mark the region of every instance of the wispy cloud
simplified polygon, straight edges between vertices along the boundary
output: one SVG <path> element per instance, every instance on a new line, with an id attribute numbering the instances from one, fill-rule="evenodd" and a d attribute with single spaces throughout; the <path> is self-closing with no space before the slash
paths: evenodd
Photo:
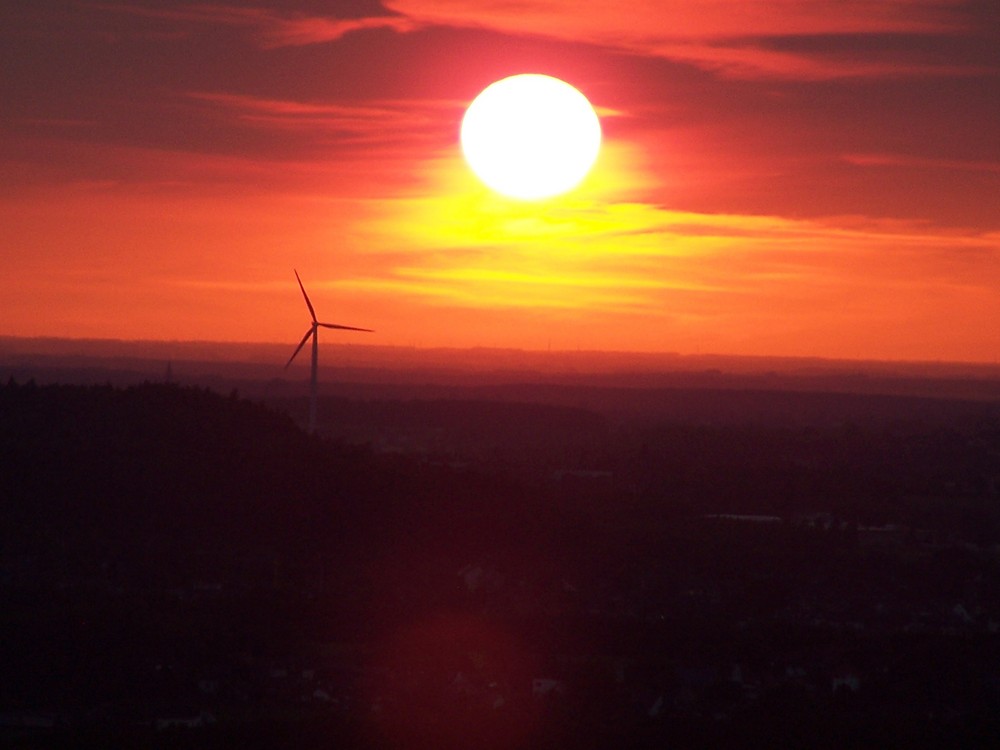
<path id="1" fill-rule="evenodd" d="M 486 28 L 512 34 L 544 36 L 687 63 L 732 78 L 819 80 L 867 77 L 964 76 L 996 71 L 986 66 L 887 57 L 884 52 L 875 56 L 856 49 L 840 55 L 805 49 L 790 51 L 772 43 L 783 38 L 841 37 L 863 35 L 954 35 L 969 31 L 969 19 L 964 15 L 961 0 L 885 0 L 879 3 L 856 0 L 670 0 L 629 4 L 628 12 L 601 0 L 529 0 L 512 4 L 503 0 L 388 0 L 384 5 L 419 24 L 435 24 L 471 28 Z"/>
<path id="2" fill-rule="evenodd" d="M 669 316 L 733 315 L 765 320 L 791 310 L 800 320 L 815 315 L 831 317 L 846 304 L 882 317 L 898 317 L 902 311 L 923 309 L 916 301 L 930 288 L 950 299 L 987 300 L 1000 282 L 1000 242 L 995 234 L 930 229 L 925 223 L 851 217 L 805 220 L 769 215 L 717 214 L 676 211 L 646 203 L 574 198 L 552 207 L 541 216 L 529 207 L 484 195 L 476 199 L 467 194 L 378 202 L 358 228 L 371 258 L 385 251 L 393 254 L 378 276 L 358 276 L 350 282 L 354 287 L 414 296 L 426 303 L 473 308 L 528 308 L 578 310 L 597 315 L 642 315 L 653 321 Z"/>
<path id="3" fill-rule="evenodd" d="M 972 23 L 961 0 L 673 0 L 631 3 L 627 12 L 603 0 L 529 0 L 513 3 L 503 0 L 385 0 L 386 14 L 357 17 L 312 14 L 272 7 L 262 0 L 262 5 L 191 4 L 170 7 L 109 3 L 92 4 L 97 9 L 192 25 L 232 27 L 248 30 L 263 49 L 334 42 L 354 32 L 382 29 L 404 34 L 431 26 L 448 26 L 551 38 L 686 63 L 731 79 L 827 80 L 850 78 L 876 78 L 970 76 L 999 73 L 994 67 L 966 62 L 954 62 L 851 49 L 839 54 L 807 48 L 788 49 L 774 43 L 785 38 L 852 37 L 860 35 L 958 35 L 972 32 Z"/>
<path id="4" fill-rule="evenodd" d="M 934 158 L 891 153 L 859 153 L 857 154 L 846 154 L 842 157 L 844 161 L 860 166 L 873 167 L 897 167 L 923 169 L 941 169 L 963 171 L 995 173 L 1000 173 L 1000 162 L 994 161 L 969 160 Z"/>
<path id="5" fill-rule="evenodd" d="M 627 13 L 603 0 L 527 0 L 513 4 L 504 0 L 385 0 L 389 14 L 349 18 L 305 13 L 260 5 L 191 4 L 171 7 L 109 3 L 92 4 L 97 9 L 183 23 L 248 29 L 265 49 L 332 42 L 357 31 L 384 29 L 404 34 L 434 25 L 493 30 L 511 34 L 547 37 L 684 62 L 732 78 L 815 80 L 868 77 L 964 76 L 998 72 L 987 66 L 866 55 L 858 50 L 840 55 L 808 50 L 791 51 L 773 46 L 775 39 L 864 35 L 954 35 L 971 31 L 961 0 L 884 0 L 878 3 L 861 0 L 669 0 L 631 3 Z"/>
<path id="6" fill-rule="evenodd" d="M 166 7 L 148 5 L 105 3 L 93 3 L 90 7 L 130 15 L 192 24 L 236 27 L 250 30 L 265 48 L 300 46 L 335 41 L 348 34 L 364 30 L 385 29 L 400 32 L 412 31 L 418 26 L 415 20 L 397 15 L 372 16 L 356 18 L 314 15 L 259 6 L 254 7 L 214 4 L 195 4 Z"/>
<path id="7" fill-rule="evenodd" d="M 386 0 L 385 5 L 397 13 L 425 22 L 476 27 L 488 27 L 516 33 L 536 33 L 612 44 L 645 46 L 649 39 L 714 39 L 770 36 L 875 33 L 922 33 L 955 31 L 963 27 L 962 0 L 809 0 L 652 0 L 630 3 L 626 12 L 618 5 L 601 0 L 526 0 L 512 3 L 507 0 Z"/>
<path id="8" fill-rule="evenodd" d="M 208 103 L 230 112 L 238 119 L 272 128 L 299 130 L 308 129 L 323 133 L 330 137 L 377 140 L 384 143 L 395 134 L 405 134 L 408 139 L 419 138 L 420 132 L 440 130 L 442 121 L 450 124 L 459 116 L 464 103 L 458 101 L 436 100 L 366 100 L 362 102 L 332 102 L 277 99 L 220 92 L 196 92 L 184 94 L 187 98 Z"/>
<path id="9" fill-rule="evenodd" d="M 650 44 L 645 53 L 692 64 L 717 73 L 723 77 L 735 79 L 764 79 L 814 81 L 859 78 L 961 77 L 994 74 L 998 72 L 988 66 L 947 64 L 901 60 L 869 59 L 856 53 L 846 54 L 795 52 L 768 48 L 757 43 L 733 44 L 704 42 L 690 43 L 675 43 Z"/>

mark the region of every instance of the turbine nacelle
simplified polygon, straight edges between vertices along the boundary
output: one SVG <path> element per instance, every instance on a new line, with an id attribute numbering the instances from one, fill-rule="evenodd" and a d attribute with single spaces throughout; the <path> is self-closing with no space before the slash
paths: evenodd
<path id="1" fill-rule="evenodd" d="M 287 369 L 300 351 L 310 338 L 316 335 L 317 329 L 319 327 L 334 329 L 367 332 L 375 332 L 371 329 L 362 328 L 329 323 L 313 322 L 311 326 L 307 331 L 286 364 L 284 369 Z"/>
<path id="2" fill-rule="evenodd" d="M 286 364 L 284 369 L 287 369 L 306 343 L 312 338 L 312 352 L 310 386 L 309 432 L 315 432 L 316 415 L 318 355 L 318 328 L 323 328 L 364 332 L 373 332 L 372 329 L 322 322 L 318 321 L 314 308 L 296 270 L 295 275 L 311 317 L 311 324 Z"/>
<path id="3" fill-rule="evenodd" d="M 316 316 L 315 311 L 297 271 L 293 269 L 299 286 L 312 319 L 311 327 L 306 332 L 286 364 L 284 369 L 288 368 L 299 352 L 311 337 L 315 336 L 318 327 L 322 327 L 332 329 L 365 332 L 375 332 L 371 329 L 356 327 L 338 324 L 319 322 Z"/>

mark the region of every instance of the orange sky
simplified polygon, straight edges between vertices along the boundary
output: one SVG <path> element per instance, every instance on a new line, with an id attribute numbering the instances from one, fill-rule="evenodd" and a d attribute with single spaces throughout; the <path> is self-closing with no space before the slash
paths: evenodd
<path id="1" fill-rule="evenodd" d="M 659 351 L 881 359 L 1000 361 L 1000 10 L 992 0 L 674 0 L 625 3 L 549 0 L 447 0 L 67 3 L 41 0 L 4 9 L 0 21 L 0 242 L 0 335 L 289 342 L 293 349 L 308 321 L 291 269 L 298 269 L 323 320 L 375 328 L 371 344 Z M 601 115 L 605 143 L 594 171 L 578 189 L 558 199 L 527 204 L 494 196 L 471 175 L 460 154 L 457 132 L 465 106 L 489 82 L 522 71 L 562 77 L 586 93 Z M 329 332 L 324 344 L 359 335 Z"/>

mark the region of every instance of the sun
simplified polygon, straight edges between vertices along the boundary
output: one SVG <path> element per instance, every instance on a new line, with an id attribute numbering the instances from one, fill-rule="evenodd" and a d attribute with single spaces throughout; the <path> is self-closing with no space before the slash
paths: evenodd
<path id="1" fill-rule="evenodd" d="M 565 193 L 576 186 L 587 174 L 597 158 L 601 142 L 601 129 L 599 119 L 587 98 L 573 86 L 557 78 L 539 74 L 519 74 L 498 81 L 485 88 L 468 107 L 461 125 L 461 146 L 466 160 L 474 173 L 490 188 L 508 197 L 524 200 L 537 200 Z"/>

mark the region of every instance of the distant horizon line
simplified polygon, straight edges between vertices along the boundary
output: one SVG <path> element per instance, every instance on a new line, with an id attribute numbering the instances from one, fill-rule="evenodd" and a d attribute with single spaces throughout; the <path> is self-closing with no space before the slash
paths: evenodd
<path id="1" fill-rule="evenodd" d="M 521 354 L 529 358 L 543 358 L 549 355 L 614 360 L 629 358 L 643 360 L 647 366 L 656 362 L 680 364 L 729 362 L 785 364 L 819 364 L 837 369 L 841 367 L 873 367 L 877 369 L 892 367 L 968 368 L 1000 371 L 1000 360 L 878 359 L 866 357 L 852 358 L 802 354 L 739 354 L 716 352 L 645 351 L 637 350 L 527 348 L 479 345 L 471 346 L 426 346 L 418 344 L 378 344 L 337 341 L 332 343 L 336 348 L 375 353 L 400 352 L 459 355 L 466 353 Z M 294 343 L 275 341 L 245 341 L 198 339 L 145 339 L 98 337 L 32 336 L 0 334 L 0 343 L 16 346 L 19 354 L 47 354 L 91 356 L 129 356 L 141 359 L 172 359 L 162 353 L 153 358 L 152 353 L 65 352 L 26 351 L 33 344 L 44 346 L 147 347 L 231 348 L 294 349 Z"/>

